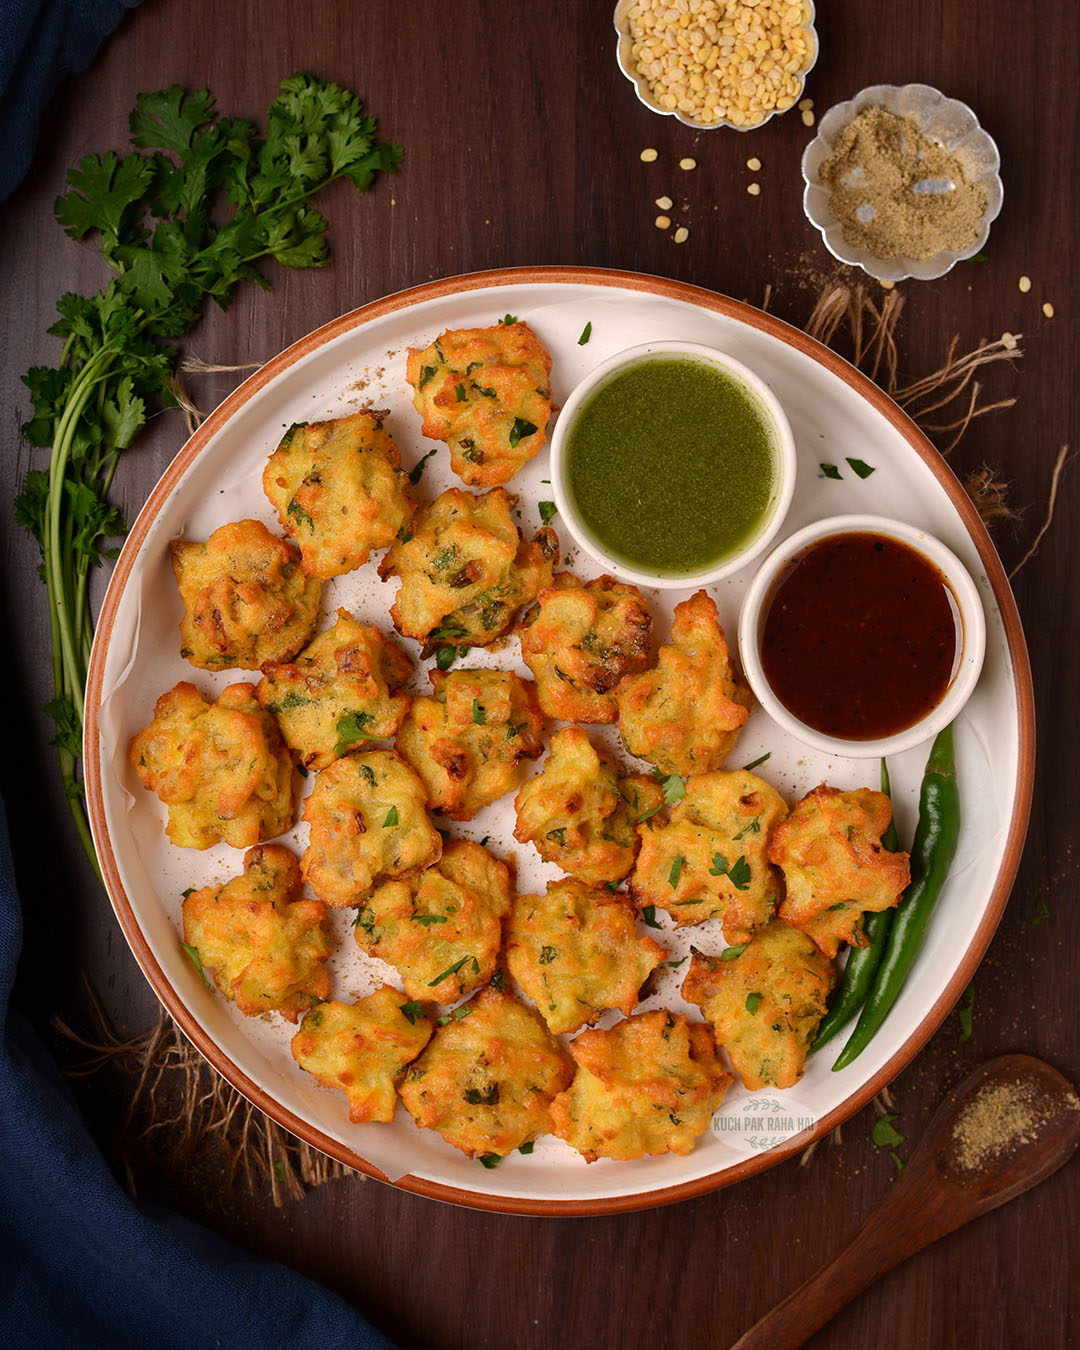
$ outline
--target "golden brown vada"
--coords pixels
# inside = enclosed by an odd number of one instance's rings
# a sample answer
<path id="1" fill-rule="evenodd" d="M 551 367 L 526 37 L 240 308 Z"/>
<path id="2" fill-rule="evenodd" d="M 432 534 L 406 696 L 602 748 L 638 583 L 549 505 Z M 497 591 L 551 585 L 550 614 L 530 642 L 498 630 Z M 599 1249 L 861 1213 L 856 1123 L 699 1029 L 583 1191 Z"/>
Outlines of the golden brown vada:
<path id="1" fill-rule="evenodd" d="M 427 806 L 457 820 L 469 820 L 482 808 L 518 786 L 524 762 L 542 755 L 542 720 L 533 683 L 509 671 L 467 668 L 446 672 L 431 668 L 432 695 L 414 697 L 395 744 L 426 786 Z"/>
<path id="2" fill-rule="evenodd" d="M 315 1002 L 326 998 L 330 982 L 324 964 L 333 950 L 325 928 L 326 908 L 320 901 L 295 898 L 300 886 L 299 868 L 293 853 L 278 844 L 251 848 L 243 858 L 243 873 L 220 886 L 213 885 L 188 893 L 182 907 L 185 942 L 196 953 L 202 968 L 212 970 L 218 989 L 248 1017 L 275 1010 L 292 1023 Z"/>
<path id="3" fill-rule="evenodd" d="M 318 771 L 346 753 L 367 748 L 372 740 L 394 737 L 408 711 L 410 697 L 401 690 L 413 671 L 410 659 L 397 644 L 385 638 L 377 627 L 357 622 L 346 609 L 339 608 L 335 625 L 317 636 L 290 664 L 267 663 L 257 691 L 260 703 L 276 717 L 285 740 L 303 766 Z"/>
<path id="4" fill-rule="evenodd" d="M 419 1128 L 434 1128 L 447 1142 L 471 1156 L 484 1153 L 503 1157 L 551 1128 L 550 1102 L 569 1082 L 573 1073 L 568 1059 L 535 1012 L 489 985 L 460 1007 L 436 1033 L 423 1054 L 409 1068 L 400 1090 L 401 1099 Z"/>
<path id="5" fill-rule="evenodd" d="M 276 537 L 258 520 L 245 520 L 218 527 L 204 543 L 173 540 L 170 545 L 172 565 L 184 611 L 181 621 L 181 654 L 195 666 L 212 671 L 229 668 L 260 669 L 265 661 L 290 661 L 310 637 L 316 624 L 322 583 L 303 574 L 298 550 L 288 541 Z"/>
<path id="6" fill-rule="evenodd" d="M 572 573 L 556 573 L 551 586 L 541 590 L 536 604 L 521 621 L 521 647 L 523 659 L 535 676 L 542 711 L 552 719 L 578 723 L 614 723 L 619 712 L 614 692 L 623 676 L 646 670 L 652 618 L 638 589 L 605 575 L 582 584 Z"/>
<path id="7" fill-rule="evenodd" d="M 550 355 L 525 322 L 503 323 L 485 329 L 447 330 L 424 350 L 408 350 L 407 379 L 414 391 L 414 406 L 423 419 L 423 435 L 449 444 L 452 470 L 469 486 L 489 487 L 506 483 L 542 447 L 551 410 Z"/>
<path id="8" fill-rule="evenodd" d="M 310 825 L 309 842 L 301 863 L 304 879 L 325 904 L 337 908 L 360 904 L 373 885 L 385 880 L 405 877 L 436 862 L 442 854 L 442 838 L 426 816 L 424 786 L 400 756 L 389 749 L 376 749 L 343 758 L 318 773 L 313 789 L 305 803 L 303 818 Z"/>
<path id="9" fill-rule="evenodd" d="M 614 766 L 599 756 L 582 727 L 563 728 L 552 737 L 549 756 L 541 772 L 523 785 L 515 801 L 517 822 L 513 833 L 520 842 L 531 842 L 543 858 L 590 885 L 601 885 L 620 881 L 633 866 L 639 843 L 636 824 L 656 810 L 663 800 L 663 790 L 657 782 L 641 774 L 617 778 Z"/>
<path id="10" fill-rule="evenodd" d="M 700 1007 L 745 1087 L 752 1090 L 768 1087 L 789 1088 L 802 1077 L 807 1050 L 826 1011 L 828 996 L 836 981 L 836 969 L 808 937 L 776 919 L 749 941 L 713 957 L 694 952 L 682 988 L 683 998 Z"/>
<path id="11" fill-rule="evenodd" d="M 567 879 L 548 883 L 546 895 L 521 895 L 513 902 L 507 933 L 507 964 L 518 985 L 533 1001 L 553 1034 L 572 1032 L 597 1019 L 604 1010 L 615 1008 L 628 1016 L 637 1005 L 640 991 L 652 972 L 669 953 L 650 937 L 637 935 L 634 908 L 624 896 Z"/>
<path id="12" fill-rule="evenodd" d="M 294 805 L 294 775 L 292 761 L 274 718 L 257 703 L 255 686 L 243 682 L 228 686 L 214 703 L 206 700 L 192 684 L 182 681 L 156 701 L 152 722 L 132 739 L 128 757 L 139 778 L 168 808 L 166 834 L 176 846 L 207 849 L 221 841 L 243 849 L 280 834 L 292 824 Z"/>
<path id="13" fill-rule="evenodd" d="M 749 690 L 736 681 L 715 603 L 703 589 L 675 607 L 670 643 L 660 647 L 655 668 L 625 678 L 616 690 L 620 732 L 628 752 L 652 762 L 664 774 L 704 773 L 721 767 L 748 715 L 751 699 Z"/>
<path id="14" fill-rule="evenodd" d="M 672 805 L 668 818 L 660 816 L 637 828 L 642 844 L 628 888 L 638 904 L 666 909 L 679 926 L 720 917 L 729 942 L 745 942 L 774 916 L 781 880 L 766 856 L 771 830 L 788 814 L 785 802 L 770 785 L 746 770 L 720 771 L 687 777 L 684 796 Z"/>
<path id="15" fill-rule="evenodd" d="M 366 564 L 371 551 L 389 546 L 399 531 L 405 530 L 413 509 L 405 489 L 409 477 L 401 465 L 399 453 L 384 425 L 384 413 L 367 409 L 325 422 L 295 424 L 288 430 L 266 465 L 262 480 L 265 494 L 277 511 L 282 528 L 300 545 L 304 575 L 326 580 Z"/>
<path id="16" fill-rule="evenodd" d="M 354 927 L 356 943 L 368 954 L 391 964 L 400 974 L 405 991 L 411 998 L 449 1004 L 492 980 L 502 943 L 502 918 L 510 911 L 510 869 L 475 841 L 453 840 L 446 842 L 440 860 L 405 879 L 387 881 L 376 887 L 360 905 Z"/>
<path id="17" fill-rule="evenodd" d="M 767 857 L 783 871 L 787 891 L 778 911 L 782 920 L 810 936 L 826 956 L 834 958 L 842 942 L 861 947 L 868 943 L 863 931 L 865 912 L 876 912 L 897 905 L 911 878 L 907 853 L 886 851 L 880 839 L 892 819 L 892 805 L 888 795 L 864 787 L 845 792 L 821 784 L 796 805 L 790 816 L 771 833 Z"/>
<path id="18" fill-rule="evenodd" d="M 518 609 L 530 603 L 552 579 L 552 561 L 559 549 L 558 537 L 550 527 L 544 527 L 527 543 L 511 515 L 515 499 L 499 487 L 478 496 L 455 488 L 448 490 L 414 515 L 410 534 L 394 542 L 379 567 L 380 577 L 399 576 L 402 582 L 390 613 L 399 632 L 420 642 L 466 647 L 487 645 L 509 631 Z"/>
<path id="19" fill-rule="evenodd" d="M 687 1155 L 721 1103 L 732 1080 L 717 1055 L 711 1030 L 702 1023 L 688 1023 L 685 1016 L 661 1009 L 635 1015 L 607 1030 L 594 1029 L 583 1032 L 568 1047 L 578 1067 L 569 1089 L 556 1097 L 550 1109 L 555 1132 L 591 1162 L 602 1157 L 627 1160 L 665 1153 Z"/>
<path id="20" fill-rule="evenodd" d="M 391 986 L 386 985 L 351 1005 L 327 1000 L 307 1013 L 291 1042 L 292 1055 L 299 1065 L 325 1086 L 344 1091 L 349 1105 L 349 1118 L 352 1123 L 393 1120 L 397 1101 L 396 1085 L 402 1080 L 406 1067 L 420 1054 L 432 1035 L 433 1026 L 422 1010 Z"/>

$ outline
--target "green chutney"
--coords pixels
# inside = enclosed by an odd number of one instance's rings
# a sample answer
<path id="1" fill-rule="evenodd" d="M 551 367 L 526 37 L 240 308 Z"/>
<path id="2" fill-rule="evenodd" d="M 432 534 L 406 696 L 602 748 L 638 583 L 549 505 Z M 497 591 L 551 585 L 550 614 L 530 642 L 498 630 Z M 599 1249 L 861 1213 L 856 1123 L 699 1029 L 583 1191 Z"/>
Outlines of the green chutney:
<path id="1" fill-rule="evenodd" d="M 766 405 L 734 376 L 705 361 L 679 356 L 644 357 L 611 376 L 577 409 L 566 440 L 567 490 L 588 533 L 612 558 L 638 570 L 666 573 L 696 573 L 721 564 L 756 536 L 779 490 L 779 444 L 776 430 Z"/>

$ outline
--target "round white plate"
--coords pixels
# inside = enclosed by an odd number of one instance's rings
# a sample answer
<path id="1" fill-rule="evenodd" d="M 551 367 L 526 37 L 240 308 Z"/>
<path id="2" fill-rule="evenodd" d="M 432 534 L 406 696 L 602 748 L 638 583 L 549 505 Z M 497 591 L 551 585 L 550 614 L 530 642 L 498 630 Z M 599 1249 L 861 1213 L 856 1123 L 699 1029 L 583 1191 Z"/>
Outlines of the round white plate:
<path id="1" fill-rule="evenodd" d="M 311 334 L 260 369 L 210 416 L 166 471 L 134 525 L 116 567 L 99 623 L 88 685 L 85 752 L 88 804 L 106 885 L 126 938 L 157 993 L 183 1030 L 228 1080 L 286 1128 L 359 1170 L 424 1194 L 482 1208 L 531 1213 L 593 1213 L 656 1205 L 724 1185 L 787 1157 L 850 1115 L 908 1062 L 958 999 L 997 925 L 1018 863 L 1030 804 L 1033 755 L 1031 684 L 1022 632 L 1005 576 L 985 530 L 952 473 L 917 429 L 879 389 L 834 354 L 770 316 L 703 290 L 656 278 L 590 269 L 532 268 L 473 275 L 433 283 L 369 304 Z M 388 410 L 387 424 L 409 468 L 427 451 L 404 377 L 406 347 L 425 345 L 446 328 L 489 325 L 509 313 L 529 322 L 551 353 L 556 406 L 590 368 L 624 347 L 666 338 L 711 345 L 747 364 L 770 385 L 788 413 L 798 449 L 798 482 L 783 536 L 822 516 L 853 512 L 885 514 L 929 530 L 958 554 L 979 584 L 989 625 L 982 681 L 956 727 L 964 823 L 958 856 L 914 971 L 883 1028 L 856 1063 L 836 1075 L 829 1070 L 843 1039 L 811 1059 L 803 1080 L 780 1100 L 787 1106 L 757 1130 L 754 1099 L 737 1084 L 690 1156 L 588 1164 L 560 1140 L 544 1136 L 528 1157 L 516 1153 L 489 1171 L 414 1124 L 401 1107 L 393 1124 L 350 1125 L 343 1094 L 322 1087 L 295 1065 L 287 1046 L 295 1028 L 276 1015 L 250 1020 L 203 984 L 179 947 L 181 892 L 237 873 L 241 854 L 225 845 L 203 852 L 173 848 L 163 833 L 164 807 L 139 785 L 126 759 L 130 738 L 150 721 L 155 698 L 184 678 L 208 693 L 258 674 L 235 671 L 212 675 L 193 669 L 179 654 L 179 606 L 167 551 L 172 538 L 202 539 L 224 522 L 251 516 L 278 527 L 261 489 L 262 466 L 289 424 L 337 416 L 367 404 Z M 727 763 L 736 768 L 769 754 L 757 771 L 793 803 L 821 781 L 843 788 L 877 784 L 877 764 L 822 757 L 789 739 L 758 710 L 753 713 Z M 490 841 L 493 852 L 516 859 L 519 891 L 539 889 L 558 872 L 513 840 L 510 795 L 452 834 Z M 397 581 L 379 582 L 374 562 L 324 588 L 324 616 L 340 605 L 386 628 Z M 332 996 L 349 1002 L 394 973 L 360 953 L 351 938 L 349 911 L 331 916 L 339 944 L 331 965 Z M 927 745 L 889 761 L 901 839 L 911 839 Z M 537 502 L 550 499 L 546 449 L 514 479 L 525 533 L 540 526 Z M 663 932 L 649 930 L 680 962 L 690 944 L 714 952 L 725 944 L 716 922 L 677 934 L 662 915 Z M 711 588 L 731 642 L 751 567 Z M 455 482 L 442 446 L 424 470 L 417 494 L 427 500 Z M 681 1008 L 682 967 L 663 968 L 656 992 L 640 1006 Z M 667 641 L 670 612 L 683 593 L 648 591 L 656 642 Z M 515 638 L 500 651 L 474 652 L 462 663 L 524 668 Z M 300 823 L 282 839 L 302 852 L 308 828 Z M 428 688 L 416 644 L 406 644 L 417 661 L 416 689 Z M 849 469 L 849 457 L 874 467 L 864 479 Z M 838 466 L 840 479 L 824 476 L 822 463 Z"/>

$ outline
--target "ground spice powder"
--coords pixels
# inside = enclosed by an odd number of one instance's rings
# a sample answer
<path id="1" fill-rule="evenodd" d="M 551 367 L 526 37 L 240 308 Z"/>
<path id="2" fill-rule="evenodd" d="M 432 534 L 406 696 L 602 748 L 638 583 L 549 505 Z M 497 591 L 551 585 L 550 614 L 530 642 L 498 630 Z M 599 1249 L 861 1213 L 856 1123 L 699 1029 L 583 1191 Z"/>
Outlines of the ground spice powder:
<path id="1" fill-rule="evenodd" d="M 987 202 L 984 188 L 965 179 L 959 159 L 925 137 L 914 119 L 896 115 L 880 107 L 865 108 L 842 130 L 820 170 L 821 181 L 831 190 L 830 209 L 841 225 L 845 239 L 854 246 L 865 248 L 882 260 L 900 256 L 923 260 L 944 249 L 960 251 L 974 242 Z"/>
<path id="2" fill-rule="evenodd" d="M 1048 1114 L 1047 1102 L 1039 1100 L 1030 1083 L 1005 1081 L 984 1089 L 965 1107 L 954 1125 L 953 1136 L 957 1149 L 957 1159 L 963 1171 L 972 1171 L 1001 1154 L 1032 1140 Z"/>

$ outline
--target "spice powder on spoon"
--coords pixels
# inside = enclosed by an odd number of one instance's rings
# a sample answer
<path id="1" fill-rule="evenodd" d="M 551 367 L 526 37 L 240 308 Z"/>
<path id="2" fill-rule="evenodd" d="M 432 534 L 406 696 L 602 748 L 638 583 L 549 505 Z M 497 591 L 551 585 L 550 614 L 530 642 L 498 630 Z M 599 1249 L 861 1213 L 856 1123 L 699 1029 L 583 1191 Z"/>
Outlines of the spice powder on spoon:
<path id="1" fill-rule="evenodd" d="M 831 190 L 829 206 L 850 245 L 866 248 L 881 260 L 900 256 L 923 260 L 944 249 L 959 251 L 974 242 L 988 200 L 980 184 L 966 181 L 960 159 L 925 137 L 914 118 L 893 114 L 880 106 L 865 108 L 841 131 L 831 152 L 820 168 L 821 181 Z"/>

